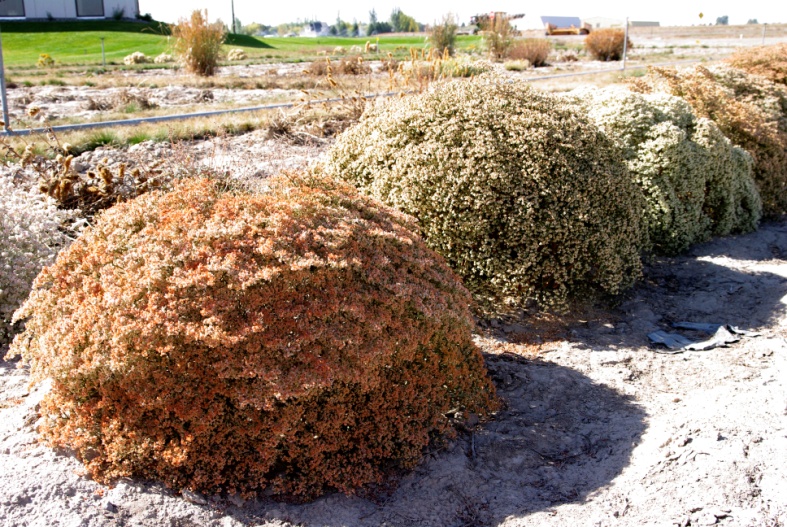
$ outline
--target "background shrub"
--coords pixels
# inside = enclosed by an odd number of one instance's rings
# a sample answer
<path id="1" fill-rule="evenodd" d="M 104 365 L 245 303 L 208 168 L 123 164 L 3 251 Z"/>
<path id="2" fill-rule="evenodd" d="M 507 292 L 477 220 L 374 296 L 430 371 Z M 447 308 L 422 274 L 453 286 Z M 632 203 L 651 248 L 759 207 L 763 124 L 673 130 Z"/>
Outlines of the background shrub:
<path id="1" fill-rule="evenodd" d="M 622 59 L 626 38 L 624 30 L 607 28 L 593 30 L 585 39 L 585 48 L 594 59 L 602 61 L 616 61 Z M 629 39 L 626 47 L 630 50 L 632 46 L 631 40 Z"/>
<path id="2" fill-rule="evenodd" d="M 26 185 L 15 184 L 11 175 L 0 175 L 0 267 L 0 344 L 4 344 L 10 336 L 12 315 L 27 297 L 34 279 L 43 267 L 51 263 L 60 249 L 68 244 L 78 229 L 77 212 L 58 210 L 56 202 L 47 196 L 42 195 L 32 184 Z"/>
<path id="3" fill-rule="evenodd" d="M 781 43 L 773 45 L 741 49 L 728 58 L 727 62 L 734 67 L 747 72 L 762 76 L 778 84 L 787 85 L 787 43 Z"/>
<path id="4" fill-rule="evenodd" d="M 735 89 L 724 85 L 730 78 L 717 74 L 702 65 L 679 70 L 666 68 L 651 68 L 646 76 L 632 80 L 632 89 L 645 93 L 659 91 L 682 97 L 691 105 L 696 115 L 713 120 L 724 134 L 735 144 L 745 149 L 752 155 L 754 162 L 754 179 L 762 199 L 764 215 L 772 217 L 787 213 L 787 132 L 782 115 L 767 106 L 736 95 L 736 90 L 743 90 L 740 85 Z M 760 78 L 750 85 L 753 89 L 765 80 Z M 746 80 L 738 79 L 737 84 L 747 84 Z"/>
<path id="5" fill-rule="evenodd" d="M 52 390 L 41 405 L 43 437 L 51 444 L 72 447 L 98 481 L 131 475 L 158 479 L 175 488 L 252 493 L 267 487 L 274 493 L 306 498 L 334 489 L 349 492 L 363 484 L 380 481 L 389 471 L 416 465 L 430 440 L 452 431 L 445 414 L 454 408 L 483 414 L 495 406 L 493 390 L 471 336 L 470 296 L 444 262 L 413 233 L 414 221 L 330 180 L 295 176 L 272 179 L 263 195 L 228 189 L 226 182 L 205 179 L 181 180 L 171 192 L 152 192 L 108 210 L 40 276 L 19 317 L 31 317 L 10 350 L 30 360 L 33 379 L 53 378 Z"/>
<path id="6" fill-rule="evenodd" d="M 228 61 L 239 61 L 247 59 L 247 54 L 243 49 L 239 48 L 233 48 L 228 53 Z"/>
<path id="7" fill-rule="evenodd" d="M 174 50 L 189 71 L 201 76 L 211 76 L 217 71 L 221 47 L 226 37 L 226 30 L 220 22 L 208 23 L 207 11 L 194 10 L 189 19 L 180 19 L 178 23 L 172 27 L 172 34 L 174 38 Z"/>
<path id="8" fill-rule="evenodd" d="M 453 55 L 455 51 L 455 47 L 457 26 L 455 19 L 452 15 L 445 15 L 440 23 L 436 22 L 432 27 L 429 36 L 429 40 L 433 50 L 442 55 L 447 49 L 449 55 Z"/>
<path id="9" fill-rule="evenodd" d="M 123 61 L 125 65 L 143 64 L 150 62 L 149 58 L 145 54 L 138 51 L 124 57 Z"/>
<path id="10" fill-rule="evenodd" d="M 484 308 L 496 311 L 526 305 L 532 298 L 546 306 L 564 307 L 570 296 L 593 290 L 615 293 L 632 283 L 640 271 L 639 249 L 643 202 L 613 144 L 563 100 L 531 89 L 525 84 L 484 76 L 464 82 L 449 82 L 423 94 L 381 104 L 368 111 L 357 126 L 343 133 L 327 156 L 326 172 L 349 180 L 364 192 L 418 218 L 425 240 L 448 260 Z"/>
<path id="11" fill-rule="evenodd" d="M 509 59 L 521 61 L 528 61 L 532 66 L 537 67 L 545 66 L 547 63 L 547 59 L 551 51 L 551 43 L 545 39 L 520 39 L 513 42 L 507 54 Z"/>
<path id="12" fill-rule="evenodd" d="M 761 215 L 761 206 L 753 184 L 748 154 L 730 144 L 712 121 L 696 118 L 689 104 L 680 98 L 661 93 L 645 95 L 634 93 L 624 88 L 577 90 L 570 96 L 584 108 L 590 118 L 622 148 L 632 177 L 639 186 L 647 203 L 647 220 L 649 237 L 655 251 L 664 254 L 677 254 L 693 244 L 706 240 L 713 234 L 722 235 L 755 229 Z"/>

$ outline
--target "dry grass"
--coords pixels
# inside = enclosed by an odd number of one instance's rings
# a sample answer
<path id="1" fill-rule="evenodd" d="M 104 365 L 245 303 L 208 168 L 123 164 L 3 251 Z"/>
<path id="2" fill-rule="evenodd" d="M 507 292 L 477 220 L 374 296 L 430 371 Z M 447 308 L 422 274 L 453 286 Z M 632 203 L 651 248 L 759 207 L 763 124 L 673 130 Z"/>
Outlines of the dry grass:
<path id="1" fill-rule="evenodd" d="M 188 70 L 200 76 L 212 76 L 216 71 L 222 44 L 226 36 L 225 28 L 220 22 L 208 23 L 207 11 L 193 10 L 190 19 L 180 19 L 177 25 L 173 26 L 172 33 L 174 40 L 174 49 Z"/>

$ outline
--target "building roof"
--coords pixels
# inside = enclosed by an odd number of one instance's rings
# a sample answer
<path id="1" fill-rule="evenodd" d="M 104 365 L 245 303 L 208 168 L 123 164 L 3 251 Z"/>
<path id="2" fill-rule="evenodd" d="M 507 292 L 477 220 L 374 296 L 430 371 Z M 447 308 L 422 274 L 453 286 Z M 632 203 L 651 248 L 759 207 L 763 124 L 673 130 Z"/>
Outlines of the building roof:
<path id="1" fill-rule="evenodd" d="M 579 17 L 555 16 L 540 16 L 541 20 L 544 25 L 549 24 L 557 28 L 562 28 L 581 27 L 581 21 Z"/>

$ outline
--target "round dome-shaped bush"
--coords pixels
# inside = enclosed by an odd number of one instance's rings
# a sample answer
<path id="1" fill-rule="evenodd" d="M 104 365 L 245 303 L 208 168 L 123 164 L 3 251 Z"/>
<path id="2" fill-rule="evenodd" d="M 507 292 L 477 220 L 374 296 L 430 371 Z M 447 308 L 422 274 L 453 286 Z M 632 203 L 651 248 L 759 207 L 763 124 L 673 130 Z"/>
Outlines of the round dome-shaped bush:
<path id="1" fill-rule="evenodd" d="M 768 80 L 752 75 L 752 82 L 748 83 L 743 76 L 728 75 L 729 68 L 709 68 L 702 66 L 678 69 L 650 67 L 648 74 L 630 82 L 633 89 L 642 93 L 663 92 L 683 98 L 689 103 L 697 116 L 711 119 L 732 143 L 746 150 L 753 158 L 753 177 L 762 201 L 764 216 L 779 217 L 787 212 L 787 122 L 781 109 L 783 99 L 772 90 L 763 90 L 763 83 Z"/>
<path id="2" fill-rule="evenodd" d="M 366 112 L 358 125 L 343 133 L 329 153 L 325 170 L 332 175 L 346 179 L 366 193 L 418 218 L 425 240 L 448 260 L 485 310 L 502 311 L 527 305 L 532 299 L 547 307 L 564 308 L 570 298 L 593 290 L 614 294 L 634 282 L 642 267 L 639 256 L 644 202 L 638 189 L 631 180 L 616 146 L 563 99 L 531 89 L 523 83 L 483 76 L 469 81 L 448 83 L 421 94 L 382 104 Z"/>
<path id="3" fill-rule="evenodd" d="M 751 165 L 748 154 L 731 144 L 712 121 L 695 116 L 690 105 L 682 99 L 663 93 L 639 94 L 618 86 L 602 89 L 578 89 L 568 97 L 577 103 L 597 125 L 622 148 L 632 177 L 641 189 L 647 203 L 646 216 L 649 238 L 654 250 L 662 254 L 677 254 L 695 243 L 707 240 L 711 236 L 754 230 L 761 215 L 761 205 L 753 183 Z"/>
<path id="4" fill-rule="evenodd" d="M 262 194 L 227 189 L 225 183 L 204 179 L 182 181 L 170 192 L 154 192 L 113 207 L 40 274 L 20 315 L 28 317 L 25 332 L 17 337 L 11 350 L 30 361 L 34 379 L 52 378 L 52 389 L 42 404 L 42 435 L 50 444 L 70 447 L 101 482 L 124 476 L 155 478 L 174 488 L 252 493 L 262 489 L 303 499 L 334 489 L 347 492 L 417 463 L 429 441 L 453 431 L 446 415 L 453 408 L 484 414 L 493 409 L 496 400 L 479 351 L 471 339 L 470 295 L 447 265 L 414 233 L 414 220 L 358 194 L 351 187 L 312 175 L 274 179 Z"/>

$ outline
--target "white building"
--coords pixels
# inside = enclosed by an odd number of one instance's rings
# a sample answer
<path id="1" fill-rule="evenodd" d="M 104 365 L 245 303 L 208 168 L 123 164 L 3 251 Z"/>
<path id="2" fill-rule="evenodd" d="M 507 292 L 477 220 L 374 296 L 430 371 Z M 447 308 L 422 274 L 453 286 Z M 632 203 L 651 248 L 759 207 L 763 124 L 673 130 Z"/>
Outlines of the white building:
<path id="1" fill-rule="evenodd" d="M 592 17 L 588 18 L 584 18 L 583 21 L 591 25 L 593 29 L 608 28 L 622 28 L 625 26 L 625 22 L 623 19 L 619 19 L 603 17 Z"/>
<path id="2" fill-rule="evenodd" d="M 0 19 L 94 19 L 113 18 L 122 12 L 123 18 L 136 18 L 139 14 L 138 0 L 0 0 Z"/>

